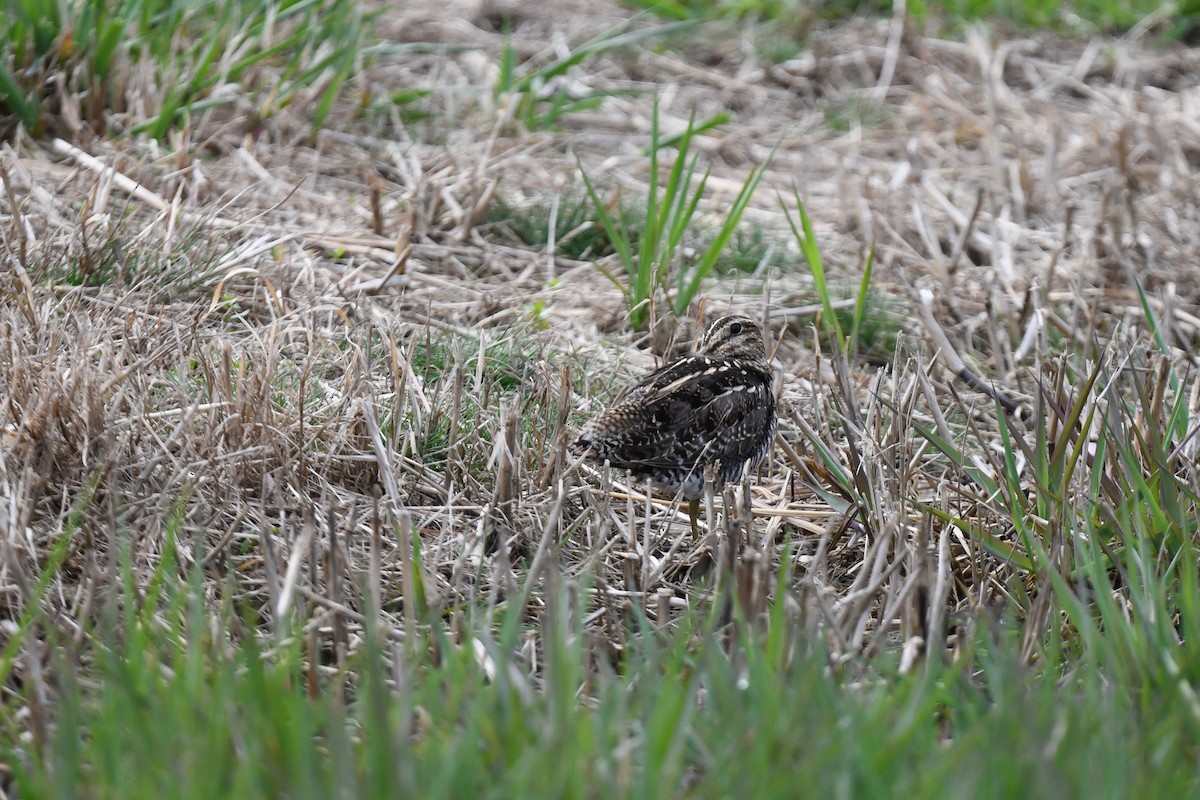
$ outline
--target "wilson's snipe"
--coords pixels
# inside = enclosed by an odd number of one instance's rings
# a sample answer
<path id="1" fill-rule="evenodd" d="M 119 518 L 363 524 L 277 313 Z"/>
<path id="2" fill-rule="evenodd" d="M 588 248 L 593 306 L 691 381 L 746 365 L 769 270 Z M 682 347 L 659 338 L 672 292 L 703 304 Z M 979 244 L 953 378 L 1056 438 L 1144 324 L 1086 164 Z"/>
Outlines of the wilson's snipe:
<path id="1" fill-rule="evenodd" d="M 716 465 L 717 489 L 726 482 L 739 478 L 747 461 L 752 469 L 764 458 L 773 439 L 777 423 L 772 374 L 759 325 L 747 317 L 734 315 L 717 318 L 705 331 L 698 354 L 683 357 L 645 376 L 613 404 L 588 423 L 571 447 L 573 452 L 627 471 L 642 480 L 650 479 L 662 491 L 680 494 L 687 499 L 694 533 L 699 499 L 703 496 L 705 467 Z"/>

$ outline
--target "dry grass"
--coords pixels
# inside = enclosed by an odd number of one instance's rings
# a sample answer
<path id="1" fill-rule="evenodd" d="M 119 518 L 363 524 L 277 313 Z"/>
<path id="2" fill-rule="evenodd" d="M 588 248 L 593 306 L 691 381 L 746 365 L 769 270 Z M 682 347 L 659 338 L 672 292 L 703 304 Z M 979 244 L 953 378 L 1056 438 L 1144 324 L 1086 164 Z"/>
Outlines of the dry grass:
<path id="1" fill-rule="evenodd" d="M 52 544 L 68 531 L 71 545 L 45 601 L 64 633 L 74 635 L 114 579 L 119 548 L 131 553 L 138 586 L 149 582 L 169 535 L 217 587 L 231 584 L 268 630 L 299 613 L 315 644 L 343 660 L 359 640 L 363 615 L 379 615 L 395 639 L 410 637 L 428 605 L 451 623 L 462 610 L 519 601 L 533 620 L 542 613 L 538 582 L 551 570 L 581 585 L 597 658 L 611 658 L 626 636 L 625 610 L 636 605 L 661 624 L 729 579 L 752 615 L 764 612 L 782 569 L 795 615 L 824 636 L 839 661 L 899 645 L 909 657 L 1007 597 L 1023 580 L 1014 563 L 927 511 L 939 508 L 1015 545 L 1016 534 L 967 476 L 912 432 L 914 423 L 942 431 L 980 463 L 998 466 L 996 406 L 944 368 L 918 315 L 917 289 L 932 291 L 932 315 L 959 356 L 1032 410 L 1040 377 L 1062 376 L 1039 356 L 1051 341 L 1070 342 L 1082 357 L 1121 359 L 1101 342 L 1144 324 L 1132 277 L 1146 287 L 1170 346 L 1187 359 L 1200 324 L 1200 286 L 1184 273 L 1200 251 L 1200 212 L 1193 176 L 1200 154 L 1194 50 L 1153 50 L 1132 39 L 1090 44 L 1037 37 L 1000 43 L 977 31 L 961 42 L 907 35 L 890 41 L 888 22 L 856 22 L 822 32 L 795 61 L 763 65 L 740 41 L 695 34 L 678 51 L 634 47 L 595 57 L 569 76 L 583 90 L 622 90 L 596 111 L 564 117 L 559 132 L 522 131 L 492 94 L 503 37 L 486 8 L 442 3 L 383 13 L 380 35 L 462 47 L 383 56 L 362 79 L 368 110 L 347 109 L 315 138 L 307 132 L 303 101 L 259 130 L 241 116 L 200 116 L 172 149 L 77 136 L 76 147 L 19 140 L 4 146 L 0 336 L 0 618 L 18 620 Z M 657 91 L 667 133 L 727 108 L 735 120 L 695 143 L 714 166 L 712 210 L 734 197 L 745 173 L 779 147 L 747 216 L 786 242 L 781 196 L 797 184 L 814 218 L 826 262 L 849 282 L 877 243 L 876 286 L 911 314 L 899 353 L 884 371 L 813 355 L 811 321 L 792 312 L 813 300 L 803 266 L 768 276 L 729 277 L 708 287 L 708 310 L 737 307 L 773 320 L 784 417 L 779 442 L 745 504 L 716 502 L 706 536 L 692 542 L 679 508 L 569 459 L 565 438 L 624 381 L 655 362 L 626 332 L 619 294 L 593 266 L 488 239 L 478 227 L 497 191 L 516 202 L 579 190 L 576 160 L 624 199 L 644 196 L 648 115 Z M 625 17 L 616 5 L 593 2 L 513 13 L 513 42 L 523 58 L 544 59 Z M 429 119 L 407 122 L 380 97 L 417 86 Z M 833 486 L 818 441 L 844 469 L 851 488 Z"/>

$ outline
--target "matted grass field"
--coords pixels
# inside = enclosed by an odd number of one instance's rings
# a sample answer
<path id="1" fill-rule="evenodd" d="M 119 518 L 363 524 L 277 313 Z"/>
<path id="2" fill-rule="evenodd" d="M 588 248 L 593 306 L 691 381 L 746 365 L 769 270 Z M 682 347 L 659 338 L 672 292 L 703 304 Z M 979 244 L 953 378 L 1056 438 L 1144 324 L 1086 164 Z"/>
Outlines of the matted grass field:
<path id="1" fill-rule="evenodd" d="M 988 17 L 988 8 L 774 3 L 664 4 L 649 12 L 608 1 L 383 3 L 136 2 L 12 3 L 0 19 L 0 369 L 0 797 L 1189 797 L 1200 791 L 1200 619 L 1197 337 L 1200 333 L 1200 60 L 1188 9 L 1031 5 Z M 708 498 L 693 538 L 684 504 L 567 452 L 573 434 L 633 379 L 692 346 L 700 324 L 732 309 L 765 321 L 777 380 L 781 430 L 759 473 Z"/>

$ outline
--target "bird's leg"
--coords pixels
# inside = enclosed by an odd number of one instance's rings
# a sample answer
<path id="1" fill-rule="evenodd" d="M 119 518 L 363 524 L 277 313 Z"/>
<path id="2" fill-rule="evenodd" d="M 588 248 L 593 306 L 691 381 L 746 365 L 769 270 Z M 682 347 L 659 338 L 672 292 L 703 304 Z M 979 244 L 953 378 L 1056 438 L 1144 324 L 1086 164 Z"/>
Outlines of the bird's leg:
<path id="1" fill-rule="evenodd" d="M 697 518 L 699 509 L 699 499 L 693 499 L 688 501 L 688 509 L 691 532 L 694 540 L 699 540 L 699 534 L 697 522 Z"/>
<path id="2" fill-rule="evenodd" d="M 706 518 L 711 535 L 713 521 L 713 501 L 718 475 L 716 464 L 710 463 L 704 467 L 703 477 L 704 485 L 704 495 Z M 698 539 L 699 535 L 695 520 L 695 515 L 699 507 L 699 497 L 689 503 L 689 509 L 692 513 L 692 529 L 694 538 Z"/>

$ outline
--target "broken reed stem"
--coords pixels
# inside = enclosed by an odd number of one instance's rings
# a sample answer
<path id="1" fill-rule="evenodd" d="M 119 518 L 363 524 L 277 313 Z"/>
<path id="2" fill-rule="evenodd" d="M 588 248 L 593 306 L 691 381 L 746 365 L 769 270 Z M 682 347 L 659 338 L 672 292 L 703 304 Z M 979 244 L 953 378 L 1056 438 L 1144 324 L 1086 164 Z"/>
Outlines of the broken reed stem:
<path id="1" fill-rule="evenodd" d="M 1009 413 L 1015 413 L 1019 407 L 1016 402 L 968 369 L 937 321 L 933 312 L 933 293 L 925 288 L 919 291 L 919 309 L 927 330 L 950 371 L 974 389 L 990 396 Z"/>
<path id="2" fill-rule="evenodd" d="M 331 603 L 336 606 L 344 605 L 342 594 L 342 569 L 335 516 L 332 507 L 326 506 L 328 546 L 326 564 L 326 593 Z M 335 664 L 340 669 L 344 668 L 349 651 L 349 634 L 346 627 L 346 620 L 342 614 L 333 613 L 331 623 Z M 336 703 L 340 704 L 344 703 L 344 682 L 335 680 L 333 687 L 333 697 Z"/>

